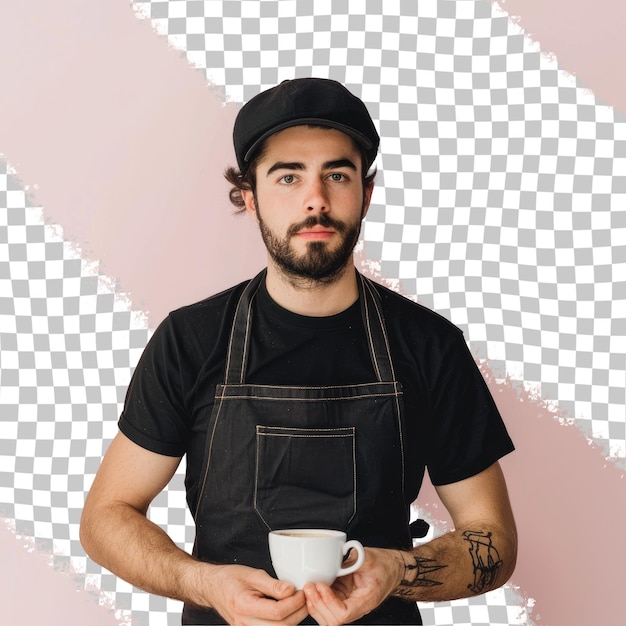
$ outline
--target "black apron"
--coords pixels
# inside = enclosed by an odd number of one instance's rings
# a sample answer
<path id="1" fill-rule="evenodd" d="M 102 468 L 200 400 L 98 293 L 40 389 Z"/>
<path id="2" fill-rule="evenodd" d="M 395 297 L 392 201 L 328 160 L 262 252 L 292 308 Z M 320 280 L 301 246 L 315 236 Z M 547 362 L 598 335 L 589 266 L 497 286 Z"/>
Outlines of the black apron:
<path id="1" fill-rule="evenodd" d="M 378 295 L 371 283 L 357 272 L 360 303 L 376 382 L 329 387 L 304 387 L 246 384 L 245 376 L 254 298 L 265 276 L 264 270 L 247 285 L 237 305 L 228 349 L 224 385 L 218 385 L 207 437 L 207 451 L 195 517 L 196 527 L 194 557 L 211 563 L 238 564 L 259 568 L 275 576 L 269 554 L 267 534 L 271 530 L 285 528 L 328 528 L 341 530 L 370 547 L 410 549 L 409 509 L 412 498 L 405 498 L 405 431 L 402 414 L 402 391 L 395 379 Z M 364 624 L 422 624 L 416 605 L 391 597 L 373 612 L 356 622 Z M 224 624 L 224 619 L 215 612 L 185 605 L 182 624 Z M 316 623 L 309 617 L 304 623 Z"/>

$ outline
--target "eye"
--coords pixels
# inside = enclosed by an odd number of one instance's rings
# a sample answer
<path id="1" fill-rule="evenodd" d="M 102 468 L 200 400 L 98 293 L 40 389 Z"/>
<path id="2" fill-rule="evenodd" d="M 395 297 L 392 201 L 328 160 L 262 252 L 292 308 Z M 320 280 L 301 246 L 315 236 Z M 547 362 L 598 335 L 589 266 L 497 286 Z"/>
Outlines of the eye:
<path id="1" fill-rule="evenodd" d="M 290 185 L 294 183 L 296 179 L 294 174 L 287 174 L 283 176 L 278 180 L 283 184 Z"/>
<path id="2" fill-rule="evenodd" d="M 338 172 L 334 172 L 329 175 L 329 178 L 334 182 L 341 182 L 348 179 L 346 175 L 342 173 Z"/>

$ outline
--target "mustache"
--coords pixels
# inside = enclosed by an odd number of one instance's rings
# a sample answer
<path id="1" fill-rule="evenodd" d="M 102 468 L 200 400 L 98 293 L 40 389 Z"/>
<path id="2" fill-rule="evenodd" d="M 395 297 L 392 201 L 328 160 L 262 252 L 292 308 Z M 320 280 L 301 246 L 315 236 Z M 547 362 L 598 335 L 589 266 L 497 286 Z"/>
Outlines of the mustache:
<path id="1" fill-rule="evenodd" d="M 325 228 L 332 227 L 338 232 L 342 234 L 346 232 L 347 228 L 346 224 L 341 221 L 333 219 L 325 214 L 317 216 L 309 216 L 303 221 L 299 223 L 291 225 L 288 229 L 287 234 L 289 237 L 293 236 L 303 229 L 310 229 L 318 225 Z"/>

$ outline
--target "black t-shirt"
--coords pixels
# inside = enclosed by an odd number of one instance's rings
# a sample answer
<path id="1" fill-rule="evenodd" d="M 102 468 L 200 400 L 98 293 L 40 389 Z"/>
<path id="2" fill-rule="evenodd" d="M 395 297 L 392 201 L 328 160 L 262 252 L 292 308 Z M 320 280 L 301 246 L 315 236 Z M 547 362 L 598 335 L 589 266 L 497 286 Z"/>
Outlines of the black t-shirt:
<path id="1" fill-rule="evenodd" d="M 460 330 L 444 318 L 378 284 L 396 377 L 403 387 L 407 440 L 407 472 L 419 489 L 425 466 L 434 485 L 448 484 L 473 476 L 514 449 L 497 409 Z M 195 511 L 198 492 L 198 483 L 207 443 L 206 436 L 216 385 L 223 382 L 226 351 L 236 304 L 246 282 L 224 292 L 171 313 L 153 334 L 132 377 L 119 423 L 120 430 L 138 445 L 162 455 L 187 456 L 187 498 L 191 511 Z M 246 378 L 246 383 L 319 386 L 371 382 L 375 380 L 359 303 L 334 316 L 311 317 L 294 314 L 274 303 L 263 285 L 254 301 L 254 312 Z"/>

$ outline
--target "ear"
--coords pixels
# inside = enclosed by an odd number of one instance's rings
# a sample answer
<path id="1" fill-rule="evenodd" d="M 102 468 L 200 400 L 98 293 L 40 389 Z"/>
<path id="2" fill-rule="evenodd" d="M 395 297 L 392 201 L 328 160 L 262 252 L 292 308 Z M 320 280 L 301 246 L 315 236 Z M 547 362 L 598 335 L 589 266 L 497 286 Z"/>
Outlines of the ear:
<path id="1" fill-rule="evenodd" d="M 363 202 L 362 215 L 361 219 L 364 219 L 368 211 L 371 201 L 372 194 L 374 189 L 374 181 L 372 180 L 368 185 L 364 187 L 364 195 Z"/>
<path id="2" fill-rule="evenodd" d="M 250 190 L 241 190 L 241 195 L 243 200 L 245 204 L 245 210 L 248 214 L 254 221 L 258 223 L 258 218 L 254 196 L 253 192 Z"/>

